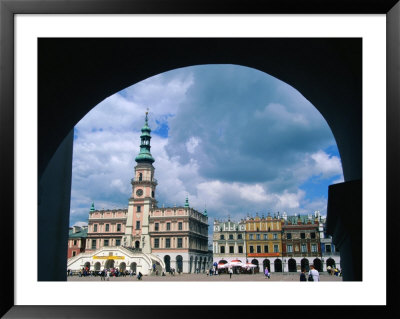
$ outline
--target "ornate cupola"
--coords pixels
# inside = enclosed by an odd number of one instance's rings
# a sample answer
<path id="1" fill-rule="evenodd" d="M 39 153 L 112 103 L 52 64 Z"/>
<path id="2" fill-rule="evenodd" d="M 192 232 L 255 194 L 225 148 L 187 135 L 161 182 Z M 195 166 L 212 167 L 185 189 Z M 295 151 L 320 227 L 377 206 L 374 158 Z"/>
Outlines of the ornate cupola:
<path id="1" fill-rule="evenodd" d="M 150 127 L 148 125 L 148 112 L 146 112 L 145 123 L 141 130 L 142 133 L 140 137 L 141 139 L 140 152 L 136 158 L 135 157 L 135 161 L 138 163 L 147 163 L 151 164 L 155 161 L 150 152 L 151 145 L 150 147 L 151 134 L 150 136 L 151 131 Z"/>

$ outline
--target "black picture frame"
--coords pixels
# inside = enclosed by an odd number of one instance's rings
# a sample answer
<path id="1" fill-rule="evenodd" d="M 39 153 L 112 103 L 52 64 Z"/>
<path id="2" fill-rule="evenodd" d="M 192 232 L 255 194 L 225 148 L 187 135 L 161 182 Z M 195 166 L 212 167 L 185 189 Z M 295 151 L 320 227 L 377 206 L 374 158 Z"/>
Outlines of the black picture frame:
<path id="1" fill-rule="evenodd" d="M 399 210 L 397 198 L 398 164 L 400 159 L 398 137 L 400 133 L 399 119 L 400 91 L 399 59 L 400 27 L 400 5 L 397 0 L 371 0 L 367 1 L 349 0 L 314 1 L 310 0 L 256 1 L 233 1 L 228 4 L 221 1 L 190 1 L 172 0 L 164 1 L 138 0 L 134 1 L 112 0 L 92 1 L 88 0 L 68 1 L 60 0 L 46 1 L 0 0 L 0 64 L 1 68 L 0 79 L 0 179 L 2 187 L 0 197 L 2 205 L 1 215 L 3 223 L 3 238 L 7 238 L 7 245 L 3 246 L 2 254 L 9 260 L 14 260 L 14 143 L 14 19 L 16 14 L 58 14 L 127 14 L 131 13 L 142 14 L 148 13 L 161 14 L 206 14 L 230 13 L 299 14 L 303 13 L 322 14 L 386 14 L 387 26 L 387 173 L 387 273 L 395 275 L 395 262 L 394 255 L 397 239 L 395 235 L 395 215 Z M 361 307 L 335 306 L 299 307 L 301 306 L 270 307 L 258 306 L 254 307 L 212 306 L 30 306 L 15 306 L 15 295 L 13 267 L 5 267 L 2 274 L 1 299 L 0 315 L 9 318 L 102 318 L 114 316 L 145 318 L 159 317 L 160 313 L 168 317 L 200 316 L 205 317 L 220 317 L 233 313 L 239 317 L 264 312 L 274 316 L 290 316 L 328 314 L 334 316 L 359 316 L 363 314 L 394 316 L 396 299 L 394 292 L 398 278 L 394 275 L 387 282 L 387 306 Z M 381 276 L 377 275 L 376 280 L 385 280 Z"/>

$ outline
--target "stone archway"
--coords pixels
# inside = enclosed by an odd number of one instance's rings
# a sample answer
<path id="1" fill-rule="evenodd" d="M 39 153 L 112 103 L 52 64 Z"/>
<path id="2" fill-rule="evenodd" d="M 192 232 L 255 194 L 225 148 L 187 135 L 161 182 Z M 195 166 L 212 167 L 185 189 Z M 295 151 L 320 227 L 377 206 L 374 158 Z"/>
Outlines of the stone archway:
<path id="1" fill-rule="evenodd" d="M 96 262 L 94 265 L 94 270 L 96 271 L 100 271 L 101 266 L 100 262 Z"/>
<path id="2" fill-rule="evenodd" d="M 126 270 L 126 263 L 125 262 L 121 262 L 119 266 L 119 270 L 122 272 Z"/>
<path id="3" fill-rule="evenodd" d="M 295 259 L 291 258 L 288 261 L 288 271 L 291 272 L 297 272 L 297 264 Z"/>
<path id="4" fill-rule="evenodd" d="M 346 39 L 294 39 L 289 41 L 281 39 L 174 39 L 142 39 L 122 42 L 117 39 L 82 41 L 76 40 L 69 41 L 45 42 L 40 43 L 39 65 L 46 65 L 47 72 L 39 74 L 39 88 L 47 88 L 39 90 L 41 104 L 38 110 L 39 125 L 38 140 L 39 144 L 38 175 L 41 195 L 58 200 L 61 204 L 61 214 L 69 214 L 69 198 L 63 199 L 63 195 L 54 186 L 57 181 L 70 186 L 71 174 L 67 169 L 58 169 L 56 178 L 51 174 L 45 174 L 51 160 L 57 168 L 68 167 L 69 158 L 72 154 L 73 127 L 93 106 L 118 91 L 151 76 L 180 67 L 210 63 L 230 63 L 255 68 L 284 81 L 295 88 L 317 108 L 327 121 L 337 142 L 341 157 L 346 188 L 345 193 L 351 196 L 361 190 L 361 183 L 346 183 L 362 179 L 362 125 L 361 112 L 362 108 L 361 41 Z M 48 264 L 67 243 L 67 234 L 57 234 L 56 229 L 67 229 L 67 218 L 58 220 L 52 217 L 53 210 L 39 206 L 39 217 L 48 220 L 50 224 L 65 223 L 50 230 L 43 225 L 38 224 L 39 263 Z M 351 250 L 345 268 L 356 267 L 355 271 L 348 272 L 349 276 L 361 276 L 361 261 L 361 246 L 346 242 L 346 247 Z M 155 47 L 163 49 L 163 62 L 155 65 L 149 55 L 135 52 L 153 52 Z M 58 277 L 45 271 L 47 267 L 39 267 L 39 280 L 54 280 L 48 276 Z M 85 62 L 88 56 L 92 59 L 94 64 L 98 66 L 97 70 L 89 69 Z M 301 70 L 308 70 L 309 81 L 304 81 Z M 60 270 L 53 273 L 66 275 L 65 266 L 61 266 Z M 64 61 L 62 68 L 68 72 L 58 72 L 60 59 Z M 187 49 L 183 53 L 176 50 L 178 44 Z M 112 79 L 101 75 L 109 72 L 114 73 Z M 204 47 L 218 47 L 210 52 L 204 51 Z M 54 156 L 57 149 L 62 150 L 63 156 Z M 79 90 L 83 83 L 87 84 L 86 91 Z M 109 43 L 124 47 L 124 50 L 119 50 Z M 344 118 L 352 125 L 341 125 Z M 119 57 L 114 59 L 103 59 L 110 55 Z M 54 100 L 59 100 L 58 108 L 54 108 Z M 354 234 L 357 238 L 362 232 L 354 230 Z M 58 86 L 62 74 L 63 87 Z M 69 53 L 68 59 L 63 59 L 63 54 Z M 65 99 L 58 99 L 59 95 L 69 97 Z M 71 97 L 69 92 L 79 92 Z M 328 81 L 325 74 L 332 74 Z M 72 41 L 76 41 L 77 45 L 71 45 Z M 345 280 L 355 280 L 346 276 Z M 58 59 L 53 58 L 55 51 Z M 272 45 L 275 50 L 268 50 Z M 52 244 L 59 241 L 59 246 Z M 286 65 L 285 69 L 278 66 Z M 318 50 L 311 50 L 317 46 Z M 68 50 L 72 47 L 78 49 Z"/>
<path id="5" fill-rule="evenodd" d="M 280 259 L 276 259 L 274 262 L 275 273 L 276 272 L 282 272 L 282 261 Z"/>
<path id="6" fill-rule="evenodd" d="M 107 269 L 109 269 L 114 268 L 115 262 L 113 259 L 107 259 L 107 260 L 104 267 Z"/>
<path id="7" fill-rule="evenodd" d="M 307 258 L 303 258 L 302 260 L 301 258 L 301 269 L 305 269 L 308 273 L 309 269 L 309 260 Z"/>
<path id="8" fill-rule="evenodd" d="M 270 260 L 268 259 L 264 259 L 263 264 L 263 270 L 265 273 L 265 269 L 267 266 L 269 273 L 271 269 L 270 264 Z"/>
<path id="9" fill-rule="evenodd" d="M 260 269 L 259 268 L 259 261 L 256 259 L 254 259 L 250 262 L 254 265 L 257 265 L 255 266 L 257 267 L 253 268 L 255 273 L 258 273 Z"/>
<path id="10" fill-rule="evenodd" d="M 327 267 L 330 266 L 331 268 L 335 268 L 336 266 L 335 260 L 331 258 L 328 258 L 326 262 Z"/>
<path id="11" fill-rule="evenodd" d="M 170 263 L 171 259 L 169 255 L 165 255 L 164 258 L 164 260 L 166 272 L 170 272 L 171 271 L 171 267 Z"/>
<path id="12" fill-rule="evenodd" d="M 193 256 L 190 256 L 189 271 L 189 273 L 192 273 L 193 271 Z"/>
<path id="13" fill-rule="evenodd" d="M 90 270 L 91 267 L 90 262 L 86 262 L 84 265 L 85 270 L 87 267 L 87 270 Z"/>
<path id="14" fill-rule="evenodd" d="M 316 270 L 319 270 L 317 271 L 322 272 L 322 264 L 321 259 L 317 258 L 313 260 L 313 264 Z"/>
<path id="15" fill-rule="evenodd" d="M 181 272 L 179 273 L 183 272 L 183 257 L 180 255 L 179 254 L 176 258 L 176 266 L 177 264 L 176 268 L 177 272 Z"/>
<path id="16" fill-rule="evenodd" d="M 130 265 L 130 271 L 131 269 L 133 273 L 136 273 L 137 267 L 137 266 L 136 262 L 132 262 Z"/>

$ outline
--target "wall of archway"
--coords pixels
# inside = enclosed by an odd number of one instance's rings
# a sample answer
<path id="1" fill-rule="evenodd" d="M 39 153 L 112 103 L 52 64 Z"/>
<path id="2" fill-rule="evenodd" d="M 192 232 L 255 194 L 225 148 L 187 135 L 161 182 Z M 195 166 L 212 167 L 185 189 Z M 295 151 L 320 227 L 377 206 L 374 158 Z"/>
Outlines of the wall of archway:
<path id="1" fill-rule="evenodd" d="M 203 64 L 236 64 L 254 68 L 276 77 L 294 87 L 317 108 L 326 120 L 336 140 L 341 158 L 345 181 L 360 180 L 362 175 L 362 122 L 361 114 L 362 108 L 361 39 L 213 39 L 39 39 L 39 92 L 38 129 L 39 222 L 39 240 L 39 280 L 66 280 L 66 263 L 59 262 L 51 273 L 46 266 L 56 256 L 67 256 L 68 221 L 70 194 L 64 190 L 70 189 L 73 130 L 76 123 L 101 101 L 116 92 L 153 75 L 181 67 Z M 351 242 L 345 244 L 350 248 L 344 251 L 349 260 L 353 254 Z M 63 190 L 57 187 L 56 182 L 63 185 Z M 334 208 L 327 214 L 334 214 Z"/>

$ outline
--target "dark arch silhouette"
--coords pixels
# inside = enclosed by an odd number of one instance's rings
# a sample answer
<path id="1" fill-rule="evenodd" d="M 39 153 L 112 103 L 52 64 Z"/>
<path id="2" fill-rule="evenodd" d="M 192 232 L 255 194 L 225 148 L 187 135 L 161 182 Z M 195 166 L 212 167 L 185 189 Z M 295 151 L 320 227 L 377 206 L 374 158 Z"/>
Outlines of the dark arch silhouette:
<path id="1" fill-rule="evenodd" d="M 105 266 L 103 266 L 107 269 L 115 268 L 114 267 L 115 261 L 113 259 L 109 259 L 105 262 Z"/>
<path id="2" fill-rule="evenodd" d="M 170 272 L 171 271 L 170 262 L 170 257 L 169 255 L 165 255 L 164 258 L 164 260 L 166 272 Z"/>
<path id="3" fill-rule="evenodd" d="M 288 261 L 288 271 L 291 272 L 297 272 L 297 267 L 296 260 L 292 258 L 291 257 Z"/>
<path id="4" fill-rule="evenodd" d="M 124 262 L 120 263 L 119 268 L 120 271 L 125 271 L 126 269 L 126 264 L 127 263 Z"/>
<path id="5" fill-rule="evenodd" d="M 321 259 L 317 258 L 313 260 L 313 264 L 315 268 L 316 269 L 320 272 L 322 272 L 322 264 Z"/>
<path id="6" fill-rule="evenodd" d="M 266 267 L 267 267 L 269 272 L 270 272 L 270 261 L 267 259 L 266 258 L 263 262 L 263 270 L 264 272 Z"/>
<path id="7" fill-rule="evenodd" d="M 332 267 L 336 267 L 336 264 L 334 259 L 330 258 L 328 258 L 326 262 L 327 268 L 328 266 Z"/>
<path id="8" fill-rule="evenodd" d="M 301 261 L 301 269 L 306 269 L 304 270 L 309 271 L 309 260 L 307 258 L 303 258 Z"/>
<path id="9" fill-rule="evenodd" d="M 183 270 L 183 257 L 180 255 L 179 254 L 176 258 L 177 270 L 177 272 L 182 272 Z"/>
<path id="10" fill-rule="evenodd" d="M 337 228 L 344 238 L 333 238 L 335 243 L 341 243 L 341 264 L 347 270 L 342 280 L 361 280 L 361 207 L 362 149 L 362 72 L 362 39 L 335 38 L 281 39 L 277 38 L 263 39 L 250 38 L 236 39 L 214 39 L 210 38 L 194 39 L 56 39 L 38 39 L 38 106 L 38 174 L 39 180 L 38 235 L 38 280 L 66 280 L 66 262 L 70 195 L 71 182 L 73 130 L 76 123 L 93 107 L 110 95 L 151 76 L 180 67 L 205 64 L 235 64 L 250 67 L 272 75 L 294 87 L 319 110 L 329 125 L 336 140 L 341 157 L 345 183 L 329 186 L 328 215 L 331 222 L 327 231 L 333 235 Z M 346 216 L 346 224 L 342 223 L 339 215 Z"/>
<path id="11" fill-rule="evenodd" d="M 132 262 L 130 265 L 130 270 L 132 270 L 132 272 L 136 273 L 136 269 L 137 265 L 136 262 Z"/>
<path id="12" fill-rule="evenodd" d="M 282 263 L 281 259 L 276 259 L 274 262 L 275 273 L 276 272 L 282 272 Z"/>

